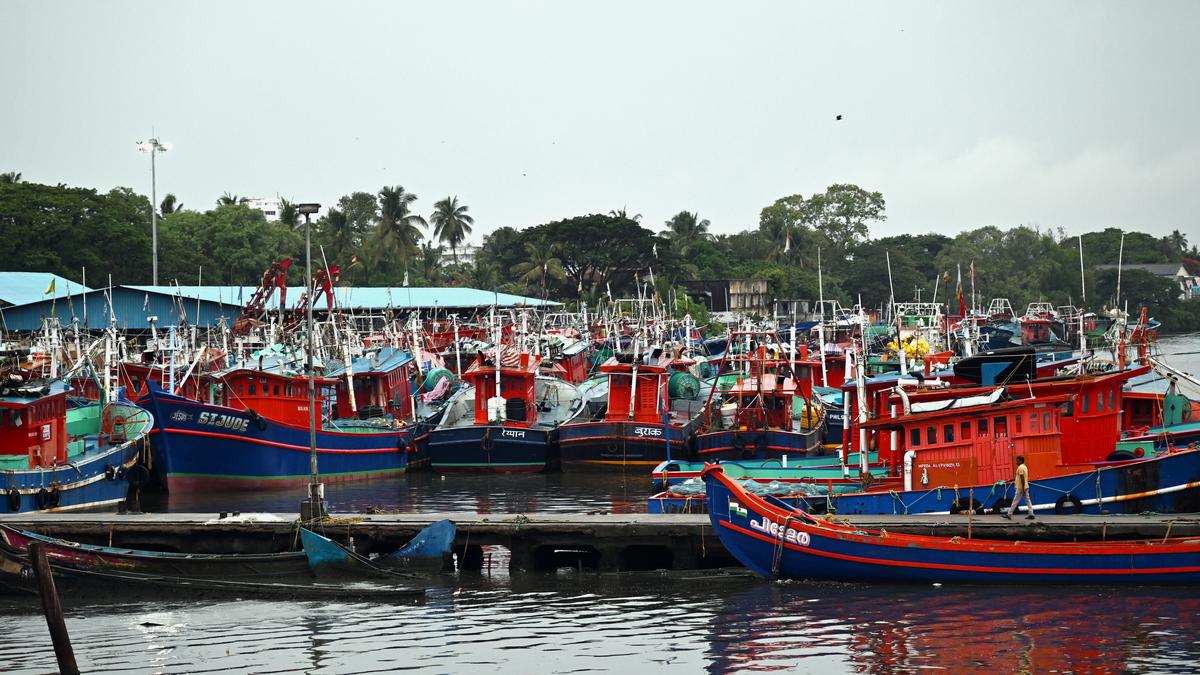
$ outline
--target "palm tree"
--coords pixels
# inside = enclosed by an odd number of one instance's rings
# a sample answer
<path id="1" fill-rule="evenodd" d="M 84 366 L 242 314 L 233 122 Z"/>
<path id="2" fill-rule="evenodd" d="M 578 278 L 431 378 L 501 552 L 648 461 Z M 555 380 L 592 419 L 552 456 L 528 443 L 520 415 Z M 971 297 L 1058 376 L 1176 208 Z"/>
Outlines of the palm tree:
<path id="1" fill-rule="evenodd" d="M 433 246 L 432 242 L 424 242 L 420 248 L 420 254 L 418 270 L 426 282 L 430 284 L 436 284 L 441 282 L 443 270 L 442 257 L 442 246 Z"/>
<path id="2" fill-rule="evenodd" d="M 1188 247 L 1188 241 L 1187 236 L 1176 229 L 1171 232 L 1166 238 L 1170 243 L 1175 251 L 1186 252 Z"/>
<path id="3" fill-rule="evenodd" d="M 318 224 L 318 228 L 323 234 L 331 249 L 331 260 L 348 260 L 352 257 L 356 244 L 356 234 L 345 212 L 335 208 L 330 208 L 327 213 Z"/>
<path id="4" fill-rule="evenodd" d="M 239 197 L 226 191 L 216 202 L 218 206 L 233 205 L 244 204 L 248 202 L 248 198 Z"/>
<path id="5" fill-rule="evenodd" d="M 496 265 L 482 258 L 477 258 L 474 265 L 469 269 L 466 278 L 467 283 L 473 288 L 482 289 L 495 288 L 498 283 L 499 272 Z"/>
<path id="6" fill-rule="evenodd" d="M 293 230 L 299 230 L 301 223 L 300 214 L 296 204 L 284 198 L 281 198 L 278 216 L 280 223 Z"/>
<path id="7" fill-rule="evenodd" d="M 546 298 L 546 286 L 548 277 L 562 281 L 566 277 L 566 273 L 562 266 L 561 260 L 558 256 L 558 245 L 542 240 L 535 242 L 527 242 L 524 246 L 527 258 L 524 262 L 518 263 L 511 268 L 512 273 L 519 275 L 519 280 L 524 282 L 529 286 L 537 283 L 541 289 L 542 297 Z"/>
<path id="8" fill-rule="evenodd" d="M 22 182 L 22 174 L 19 172 L 7 172 L 0 175 L 0 184 L 16 184 Z"/>
<path id="9" fill-rule="evenodd" d="M 160 213 L 164 216 L 184 210 L 183 209 L 183 204 L 177 202 L 176 196 L 172 193 L 168 193 L 161 202 L 160 207 Z"/>
<path id="10" fill-rule="evenodd" d="M 466 214 L 469 207 L 458 203 L 457 196 L 446 198 L 435 203 L 430 219 L 435 228 L 434 237 L 447 243 L 451 248 L 454 261 L 457 264 L 456 248 L 472 230 L 473 218 Z"/>
<path id="11" fill-rule="evenodd" d="M 697 241 L 711 239 L 711 235 L 708 231 L 711 222 L 706 219 L 700 219 L 697 212 L 681 211 L 665 222 L 667 229 L 662 233 L 669 237 L 676 243 L 681 254 L 686 254 L 691 245 Z"/>
<path id="12" fill-rule="evenodd" d="M 410 211 L 410 205 L 417 200 L 417 196 L 404 190 L 402 186 L 389 187 L 385 186 L 378 194 L 380 212 L 378 225 L 376 231 L 376 262 L 382 260 L 386 254 L 392 253 L 402 262 L 407 261 L 410 255 L 415 255 L 418 251 L 418 243 L 424 236 L 418 226 L 422 228 L 427 227 L 427 222 L 423 217 Z"/>
<path id="13" fill-rule="evenodd" d="M 612 217 L 623 219 L 631 220 L 635 222 L 640 221 L 642 214 L 636 214 L 630 217 L 627 213 L 626 206 L 622 206 L 622 209 L 610 210 L 608 215 Z"/>

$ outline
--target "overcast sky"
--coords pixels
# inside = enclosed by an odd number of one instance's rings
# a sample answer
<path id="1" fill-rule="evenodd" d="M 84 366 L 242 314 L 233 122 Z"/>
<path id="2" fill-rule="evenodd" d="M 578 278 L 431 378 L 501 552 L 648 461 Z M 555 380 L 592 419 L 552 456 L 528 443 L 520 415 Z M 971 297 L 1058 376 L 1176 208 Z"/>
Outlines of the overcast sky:
<path id="1" fill-rule="evenodd" d="M 149 158 L 134 147 L 154 129 L 174 149 L 158 159 L 158 195 L 173 191 L 187 207 L 209 208 L 223 192 L 333 203 L 342 194 L 397 184 L 418 195 L 423 215 L 437 199 L 456 194 L 478 219 L 474 240 L 502 224 L 520 227 L 624 206 L 654 229 L 678 210 L 696 210 L 720 233 L 756 225 L 759 211 L 777 198 L 847 181 L 884 194 L 889 219 L 873 235 L 1029 224 L 1078 232 L 1114 226 L 1161 235 L 1178 228 L 1200 241 L 1200 39 L 1200 2 L 821 2 L 296 2 L 5 2 L 0 3 L 0 171 L 21 171 L 27 181 L 150 191 Z"/>

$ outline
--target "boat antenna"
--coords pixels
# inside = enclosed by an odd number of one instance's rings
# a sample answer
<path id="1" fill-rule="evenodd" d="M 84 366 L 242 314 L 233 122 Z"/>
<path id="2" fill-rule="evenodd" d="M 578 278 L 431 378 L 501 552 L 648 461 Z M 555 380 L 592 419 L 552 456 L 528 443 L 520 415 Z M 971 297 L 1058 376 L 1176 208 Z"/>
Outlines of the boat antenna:
<path id="1" fill-rule="evenodd" d="M 1081 303 L 1082 307 L 1086 308 L 1086 280 L 1084 270 L 1084 261 L 1082 243 L 1082 235 L 1078 235 L 1078 244 L 1080 264 L 1081 284 L 1081 290 L 1082 294 Z"/>

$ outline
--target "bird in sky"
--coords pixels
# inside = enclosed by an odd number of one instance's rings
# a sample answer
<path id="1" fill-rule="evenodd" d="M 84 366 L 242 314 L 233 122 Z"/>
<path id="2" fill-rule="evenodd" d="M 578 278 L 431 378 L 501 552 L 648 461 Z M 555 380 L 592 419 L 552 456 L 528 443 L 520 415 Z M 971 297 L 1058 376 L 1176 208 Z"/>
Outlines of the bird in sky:
<path id="1" fill-rule="evenodd" d="M 840 121 L 843 119 L 843 115 L 839 114 L 837 114 L 835 119 L 838 121 Z"/>

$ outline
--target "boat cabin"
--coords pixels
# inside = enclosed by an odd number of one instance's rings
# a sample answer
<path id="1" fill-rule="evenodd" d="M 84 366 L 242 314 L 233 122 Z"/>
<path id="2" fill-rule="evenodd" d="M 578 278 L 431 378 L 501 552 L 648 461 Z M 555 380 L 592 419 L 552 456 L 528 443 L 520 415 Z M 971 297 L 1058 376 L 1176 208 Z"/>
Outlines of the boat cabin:
<path id="1" fill-rule="evenodd" d="M 244 368 L 237 368 L 220 375 L 219 380 L 209 387 L 207 402 L 239 409 L 252 410 L 262 417 L 281 423 L 307 427 L 309 423 L 308 378 L 301 375 L 290 375 Z M 326 401 L 334 397 L 336 382 L 319 376 L 315 381 L 315 400 L 318 411 L 322 410 Z M 320 425 L 321 415 L 317 417 Z"/>
<path id="2" fill-rule="evenodd" d="M 0 458 L 19 463 L 21 468 L 51 467 L 68 463 L 66 416 L 68 386 L 64 381 L 28 381 L 17 387 L 5 387 L 0 394 Z M 6 461 L 8 468 L 15 468 Z"/>
<path id="3" fill-rule="evenodd" d="M 401 420 L 411 420 L 413 409 L 412 392 L 417 370 L 414 360 L 408 352 L 390 347 L 385 347 L 367 353 L 351 361 L 349 368 L 344 364 L 325 372 L 325 378 L 337 381 L 335 409 L 334 416 L 339 419 L 383 417 L 389 415 Z"/>
<path id="4" fill-rule="evenodd" d="M 526 352 L 518 352 L 511 347 L 504 347 L 500 356 L 500 364 L 495 363 L 496 358 L 495 351 L 490 354 L 479 354 L 474 362 L 462 376 L 463 380 L 475 387 L 474 408 L 474 423 L 481 426 L 489 424 L 493 417 L 489 410 L 490 401 L 497 396 L 497 371 L 499 371 L 499 396 L 506 400 L 503 415 L 503 426 L 529 428 L 538 422 L 536 380 L 540 364 Z"/>
<path id="5" fill-rule="evenodd" d="M 905 453 L 914 452 L 910 484 L 906 489 L 943 486 L 971 486 L 1011 480 L 1015 467 L 1015 456 L 1024 456 L 1032 476 L 1061 474 L 1060 466 L 1071 463 L 1062 456 L 1062 408 L 1070 397 L 1060 396 L 999 402 L 999 396 L 973 398 L 998 400 L 992 401 L 960 399 L 974 405 L 929 404 L 930 409 L 938 405 L 943 408 L 919 412 L 920 405 L 901 416 L 872 420 L 862 426 L 870 432 L 887 432 L 893 439 L 892 449 L 880 453 L 880 460 L 891 466 L 895 475 L 903 470 Z"/>
<path id="6" fill-rule="evenodd" d="M 605 421 L 630 421 L 650 423 L 662 423 L 664 411 L 669 409 L 669 382 L 671 373 L 665 364 L 637 364 L 635 376 L 634 363 L 614 357 L 600 367 L 601 372 L 609 377 L 609 396 Z"/>

